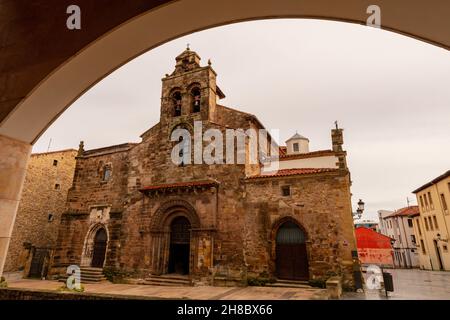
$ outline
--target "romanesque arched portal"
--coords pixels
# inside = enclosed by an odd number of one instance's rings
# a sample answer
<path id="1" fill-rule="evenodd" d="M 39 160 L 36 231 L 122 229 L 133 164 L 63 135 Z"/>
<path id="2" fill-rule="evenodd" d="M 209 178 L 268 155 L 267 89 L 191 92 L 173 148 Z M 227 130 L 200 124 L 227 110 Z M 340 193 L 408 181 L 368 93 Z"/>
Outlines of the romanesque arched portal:
<path id="1" fill-rule="evenodd" d="M 100 223 L 97 223 L 90 228 L 86 236 L 83 248 L 82 255 L 81 266 L 103 268 L 106 258 L 106 252 L 108 244 L 109 235 L 106 226 Z"/>
<path id="2" fill-rule="evenodd" d="M 191 274 L 196 269 L 196 258 L 198 255 L 198 243 L 197 234 L 200 229 L 200 220 L 194 208 L 189 202 L 182 200 L 172 200 L 161 205 L 154 215 L 152 220 L 151 233 L 151 238 L 152 273 L 158 275 L 171 273 L 186 274 Z"/>

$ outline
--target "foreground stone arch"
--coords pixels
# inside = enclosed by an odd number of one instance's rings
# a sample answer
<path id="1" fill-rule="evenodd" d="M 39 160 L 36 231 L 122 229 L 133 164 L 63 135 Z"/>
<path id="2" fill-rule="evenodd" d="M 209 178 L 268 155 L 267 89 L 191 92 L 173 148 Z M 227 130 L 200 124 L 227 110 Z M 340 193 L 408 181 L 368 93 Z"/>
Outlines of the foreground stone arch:
<path id="1" fill-rule="evenodd" d="M 31 2 L 27 0 L 0 0 L 1 16 L 0 45 L 1 51 L 0 86 L 0 206 L 4 208 L 0 220 L 0 272 L 1 276 L 23 183 L 27 161 L 31 150 L 31 146 L 60 114 L 91 87 L 122 65 L 139 55 L 177 37 L 217 26 L 251 20 L 281 18 L 312 18 L 365 24 L 368 16 L 366 12 L 368 3 L 362 0 L 335 1 L 327 0 L 305 0 L 301 1 L 283 0 L 180 0 L 176 1 L 164 0 L 111 0 L 78 0 L 82 15 L 81 30 L 71 31 L 65 27 L 66 11 L 71 2 L 56 0 L 38 0 Z M 439 0 L 374 0 L 369 4 L 381 6 L 382 14 L 381 28 L 415 38 L 449 50 L 450 46 L 450 2 Z"/>
<path id="2" fill-rule="evenodd" d="M 0 0 L 4 19 L 11 15 L 11 20 L 1 32 L 0 39 L 7 39 L 3 49 L 4 71 L 0 73 L 0 78 L 4 79 L 6 91 L 0 105 L 0 134 L 32 144 L 64 110 L 92 86 L 119 67 L 139 55 L 175 38 L 198 31 L 218 26 L 245 21 L 280 18 L 309 18 L 339 21 L 366 25 L 368 1 L 356 0 L 340 1 L 318 0 L 293 1 L 289 0 L 189 0 L 169 1 L 165 0 L 97 1 L 81 0 L 77 2 L 82 11 L 82 29 L 76 31 L 68 30 L 65 25 L 67 2 L 57 0 L 38 0 L 33 2 L 34 14 L 32 18 L 27 15 L 27 0 L 12 1 Z M 381 7 L 381 28 L 419 39 L 446 49 L 450 49 L 450 35 L 449 2 L 437 0 L 424 1 L 420 0 L 375 0 L 369 4 Z M 59 43 L 53 48 L 48 43 Z M 100 11 L 103 19 L 97 18 Z M 22 33 L 14 32 L 18 28 Z"/>

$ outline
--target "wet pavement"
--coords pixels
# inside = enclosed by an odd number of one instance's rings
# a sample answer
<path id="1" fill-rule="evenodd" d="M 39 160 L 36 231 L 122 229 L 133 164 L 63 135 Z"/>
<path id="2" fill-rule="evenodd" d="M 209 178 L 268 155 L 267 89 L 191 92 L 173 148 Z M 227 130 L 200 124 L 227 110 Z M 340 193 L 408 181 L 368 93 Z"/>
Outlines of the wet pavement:
<path id="1" fill-rule="evenodd" d="M 85 293 L 93 293 L 112 294 L 128 296 L 137 296 L 157 298 L 182 299 L 221 300 L 312 300 L 327 299 L 326 290 L 313 288 L 285 288 L 263 287 L 218 287 L 206 286 L 188 287 L 184 286 L 172 287 L 145 285 L 121 284 L 114 284 L 106 281 L 98 284 L 84 284 Z M 389 297 L 385 296 L 384 290 L 367 290 L 363 293 L 344 293 L 342 300 L 378 300 L 382 299 L 403 300 L 426 300 L 430 299 L 445 300 L 450 300 L 450 272 L 425 271 L 414 269 L 392 269 L 384 271 L 392 273 L 394 285 L 394 292 L 389 292 Z M 20 279 L 12 280 L 8 282 L 10 288 L 19 288 L 35 290 L 56 290 L 62 286 L 62 282 L 43 280 Z"/>
<path id="2" fill-rule="evenodd" d="M 93 293 L 110 294 L 136 297 L 137 296 L 157 298 L 180 299 L 219 300 L 316 300 L 327 299 L 328 296 L 326 290 L 314 288 L 285 288 L 263 287 L 224 287 L 202 286 L 191 287 L 189 286 L 162 286 L 144 285 L 122 284 L 115 284 L 105 281 L 97 284 L 83 284 L 86 293 Z M 56 290 L 62 286 L 62 282 L 43 280 L 22 279 L 9 282 L 9 288 L 20 288 L 34 290 Z"/>
<path id="3" fill-rule="evenodd" d="M 394 285 L 394 291 L 389 293 L 387 298 L 384 290 L 368 290 L 364 293 L 345 293 L 342 299 L 371 300 L 389 299 L 400 300 L 450 300 L 450 272 L 440 271 L 428 271 L 416 269 L 386 269 L 385 271 L 392 274 Z"/>

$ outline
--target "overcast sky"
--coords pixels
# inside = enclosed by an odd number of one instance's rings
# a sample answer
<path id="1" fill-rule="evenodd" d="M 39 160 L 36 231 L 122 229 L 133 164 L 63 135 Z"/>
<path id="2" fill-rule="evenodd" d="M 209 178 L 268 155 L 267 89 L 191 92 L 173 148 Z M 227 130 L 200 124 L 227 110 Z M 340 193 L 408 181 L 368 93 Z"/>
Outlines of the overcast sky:
<path id="1" fill-rule="evenodd" d="M 365 218 L 375 218 L 378 209 L 394 209 L 406 206 L 407 196 L 415 204 L 416 200 L 411 191 L 450 169 L 450 53 L 443 49 L 395 33 L 347 23 L 313 20 L 272 20 L 242 23 L 212 29 L 186 36 L 161 46 L 133 60 L 99 83 L 73 104 L 46 132 L 33 148 L 34 152 L 46 152 L 51 138 L 50 151 L 66 148 L 77 148 L 79 141 L 84 140 L 87 149 L 140 140 L 139 135 L 159 120 L 161 88 L 161 77 L 173 71 L 175 57 L 185 49 L 186 43 L 201 56 L 203 65 L 211 58 L 213 67 L 218 74 L 217 83 L 227 96 L 220 103 L 256 115 L 267 127 L 280 129 L 281 141 L 286 140 L 296 131 L 309 138 L 311 151 L 331 148 L 330 131 L 336 119 L 344 130 L 344 146 L 347 151 L 352 180 L 353 208 L 360 197 L 366 204 Z"/>

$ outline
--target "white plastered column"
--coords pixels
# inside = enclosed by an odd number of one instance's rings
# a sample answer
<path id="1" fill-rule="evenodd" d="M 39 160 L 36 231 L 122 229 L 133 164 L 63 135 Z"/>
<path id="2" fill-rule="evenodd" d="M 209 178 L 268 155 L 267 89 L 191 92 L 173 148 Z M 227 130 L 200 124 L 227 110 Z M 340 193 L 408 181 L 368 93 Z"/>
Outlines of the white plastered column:
<path id="1" fill-rule="evenodd" d="M 13 139 L 0 135 L 0 278 L 3 272 L 9 244 L 19 204 L 28 161 L 32 147 L 31 144 Z"/>

